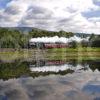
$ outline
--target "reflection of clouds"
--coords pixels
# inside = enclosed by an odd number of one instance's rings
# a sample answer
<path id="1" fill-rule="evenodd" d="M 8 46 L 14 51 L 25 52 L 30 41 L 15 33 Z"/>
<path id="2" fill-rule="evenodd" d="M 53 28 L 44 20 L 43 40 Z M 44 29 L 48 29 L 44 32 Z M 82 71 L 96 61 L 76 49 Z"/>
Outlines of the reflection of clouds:
<path id="1" fill-rule="evenodd" d="M 94 93 L 98 93 L 99 92 L 100 94 L 100 85 L 89 85 L 91 84 L 87 85 L 83 87 L 83 91 L 86 91 L 92 94 Z"/>
<path id="2" fill-rule="evenodd" d="M 89 71 L 85 71 L 87 72 L 77 73 L 69 74 L 65 76 L 59 76 L 61 75 L 55 76 L 39 77 L 35 79 L 31 78 L 32 77 L 27 78 L 11 79 L 7 81 L 0 80 L 0 96 L 7 96 L 9 100 L 58 100 L 66 100 L 66 97 L 69 100 L 92 100 L 97 97 L 98 98 L 100 94 L 100 77 L 100 73 L 96 71 L 95 72 Z M 93 96 L 91 93 L 93 93 L 94 92 Z M 94 90 L 95 88 L 96 90 L 96 91 Z"/>
<path id="3" fill-rule="evenodd" d="M 0 95 L 6 96 L 9 97 L 8 100 L 22 100 L 23 97 L 23 100 L 28 100 L 28 97 L 26 93 L 24 87 L 23 89 L 20 83 L 18 83 L 18 80 L 11 80 L 7 81 L 4 81 L 6 82 L 0 81 Z M 23 93 L 23 91 L 24 91 L 24 92 Z"/>
<path id="4" fill-rule="evenodd" d="M 66 96 L 68 100 L 92 100 L 90 96 L 89 98 L 88 95 L 80 91 L 75 91 L 71 90 L 73 91 L 69 91 L 65 93 Z"/>

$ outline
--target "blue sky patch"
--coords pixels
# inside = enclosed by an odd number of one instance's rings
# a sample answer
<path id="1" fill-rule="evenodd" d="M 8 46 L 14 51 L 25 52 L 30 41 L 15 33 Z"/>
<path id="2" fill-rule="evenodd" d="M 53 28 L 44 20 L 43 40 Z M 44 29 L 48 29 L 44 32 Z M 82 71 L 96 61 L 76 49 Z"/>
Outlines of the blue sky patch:
<path id="1" fill-rule="evenodd" d="M 100 6 L 100 1 L 94 0 L 93 3 L 98 6 Z"/>
<path id="2" fill-rule="evenodd" d="M 86 12 L 82 13 L 83 16 L 87 18 L 96 17 L 100 17 L 100 10 L 96 11 Z"/>
<path id="3" fill-rule="evenodd" d="M 3 8 L 5 8 L 8 2 L 12 1 L 10 0 L 0 0 L 0 9 Z"/>

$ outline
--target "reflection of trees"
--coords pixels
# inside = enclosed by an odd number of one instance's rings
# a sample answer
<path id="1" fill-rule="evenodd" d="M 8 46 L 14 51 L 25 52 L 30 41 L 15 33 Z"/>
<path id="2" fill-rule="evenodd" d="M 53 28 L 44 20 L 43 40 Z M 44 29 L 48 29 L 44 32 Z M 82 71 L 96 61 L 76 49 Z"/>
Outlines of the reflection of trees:
<path id="1" fill-rule="evenodd" d="M 75 70 L 68 69 L 68 70 L 56 72 L 52 72 L 48 71 L 49 72 L 34 72 L 29 74 L 34 78 L 40 76 L 46 76 L 52 74 L 59 75 L 57 74 L 61 75 L 65 75 L 69 73 L 73 73 L 74 71 Z"/>
<path id="2" fill-rule="evenodd" d="M 97 70 L 96 69 L 100 71 L 100 61 L 98 60 L 82 60 L 81 62 L 77 62 L 79 61 L 72 59 L 74 60 L 69 61 L 69 64 L 76 67 L 78 63 L 79 64 L 83 66 L 85 67 L 81 70 L 87 70 L 86 66 L 89 65 L 89 68 L 93 71 Z"/>
<path id="3" fill-rule="evenodd" d="M 29 64 L 34 64 L 34 65 L 36 64 L 37 65 L 36 61 L 30 62 L 23 62 L 17 63 L 20 61 L 15 61 L 17 62 L 7 63 L 1 63 L 0 66 L 0 79 L 2 79 L 6 80 L 7 79 L 20 77 L 25 75 L 29 75 L 33 77 L 34 78 L 40 76 L 40 75 L 45 76 L 50 74 L 54 74 L 57 75 L 57 74 L 64 75 L 69 73 L 73 73 L 74 71 L 69 69 L 64 71 L 54 72 L 31 72 L 29 68 Z M 44 61 L 40 61 L 42 65 L 46 65 L 44 64 L 45 62 Z M 37 66 L 35 66 L 33 66 L 35 67 Z"/>
<path id="4" fill-rule="evenodd" d="M 9 63 L 2 63 L 1 61 L 0 66 L 0 79 L 7 79 L 20 77 L 26 75 L 32 76 L 33 78 L 37 77 L 41 75 L 41 76 L 45 76 L 51 74 L 55 74 L 55 75 L 59 74 L 61 75 L 65 75 L 69 73 L 73 73 L 74 71 L 75 70 L 68 69 L 63 71 L 55 72 L 49 72 L 51 71 L 45 72 L 31 72 L 29 68 L 30 63 L 31 64 L 35 64 L 34 65 L 36 64 L 36 61 L 29 62 L 23 61 L 25 62 L 16 61 L 15 62 Z M 80 62 L 80 63 L 75 60 L 74 60 L 67 62 L 68 64 L 73 66 L 77 66 L 77 64 L 82 64 L 80 65 L 84 66 L 84 68 L 80 69 L 83 70 L 87 70 L 85 67 L 86 65 L 89 64 L 89 68 L 93 71 L 97 69 L 100 71 L 100 61 L 94 61 L 96 60 L 92 61 L 84 61 Z M 42 65 L 42 66 L 46 64 L 44 63 L 48 63 L 44 61 L 40 61 Z M 55 61 L 51 61 L 54 63 L 55 63 Z M 59 61 L 60 63 L 62 62 L 60 61 Z M 49 64 L 51 63 L 50 61 Z M 58 66 L 58 61 L 57 64 Z M 37 66 L 33 66 L 35 67 Z"/>
<path id="5" fill-rule="evenodd" d="M 68 63 L 75 67 L 77 66 L 78 62 L 76 59 L 73 59 L 68 62 Z"/>
<path id="6" fill-rule="evenodd" d="M 100 72 L 100 61 L 90 61 L 89 64 L 90 69 L 93 71 L 95 71 L 97 68 Z"/>
<path id="7" fill-rule="evenodd" d="M 27 62 L 23 62 L 18 64 L 18 62 L 15 62 L 11 63 L 1 63 L 0 66 L 0 78 L 6 79 L 20 77 L 21 75 L 25 75 L 29 73 L 28 63 Z"/>

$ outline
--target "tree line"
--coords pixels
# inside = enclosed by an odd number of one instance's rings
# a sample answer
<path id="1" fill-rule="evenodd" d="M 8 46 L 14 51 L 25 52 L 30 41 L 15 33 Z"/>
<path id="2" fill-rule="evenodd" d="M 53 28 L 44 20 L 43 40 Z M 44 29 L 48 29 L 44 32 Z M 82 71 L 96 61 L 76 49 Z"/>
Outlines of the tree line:
<path id="1" fill-rule="evenodd" d="M 25 46 L 26 44 L 27 46 L 28 40 L 28 35 L 22 34 L 19 30 L 13 29 L 4 28 L 0 28 L 0 48 L 24 48 Z"/>
<path id="2" fill-rule="evenodd" d="M 26 34 L 21 31 L 17 29 L 7 28 L 0 28 L 0 48 L 24 48 L 28 47 L 29 43 L 28 43 L 30 38 L 43 37 L 47 36 L 49 37 L 56 36 L 63 37 L 61 36 L 68 38 L 74 36 L 74 33 L 70 32 L 61 31 L 57 32 L 42 30 L 38 29 L 32 29 L 32 30 L 27 32 L 27 34 Z M 95 35 L 93 34 L 90 36 L 89 43 L 86 41 L 82 41 L 81 44 L 83 47 L 91 46 L 94 47 L 100 47 L 100 35 Z M 74 41 L 71 42 L 73 43 L 69 43 L 73 46 L 71 47 L 76 47 L 77 45 L 78 44 Z M 81 33 L 80 34 L 81 36 Z"/>

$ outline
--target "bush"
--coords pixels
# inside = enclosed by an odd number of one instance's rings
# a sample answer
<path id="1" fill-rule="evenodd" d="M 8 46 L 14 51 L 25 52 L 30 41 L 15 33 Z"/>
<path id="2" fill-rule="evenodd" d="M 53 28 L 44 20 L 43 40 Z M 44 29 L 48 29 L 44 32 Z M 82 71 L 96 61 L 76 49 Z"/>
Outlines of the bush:
<path id="1" fill-rule="evenodd" d="M 84 47 L 88 47 L 89 42 L 84 40 L 82 41 L 81 42 L 81 46 Z"/>
<path id="2" fill-rule="evenodd" d="M 68 45 L 70 46 L 68 47 L 75 48 L 77 47 L 77 42 L 75 41 L 71 41 L 71 43 L 70 41 Z"/>
<path id="3" fill-rule="evenodd" d="M 98 40 L 93 40 L 91 44 L 91 47 L 100 47 L 100 39 L 96 39 Z"/>

